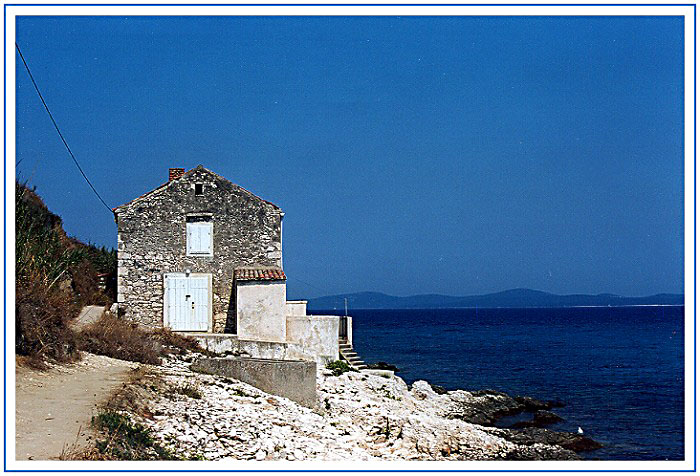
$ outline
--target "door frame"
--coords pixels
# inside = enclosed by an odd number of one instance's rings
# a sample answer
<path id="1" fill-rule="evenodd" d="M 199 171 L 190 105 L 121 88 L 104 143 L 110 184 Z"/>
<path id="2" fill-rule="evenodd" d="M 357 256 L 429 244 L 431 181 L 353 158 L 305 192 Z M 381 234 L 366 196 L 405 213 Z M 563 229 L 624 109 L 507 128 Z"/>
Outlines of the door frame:
<path id="1" fill-rule="evenodd" d="M 200 277 L 207 277 L 208 295 L 208 301 L 207 332 L 212 333 L 213 331 L 213 300 L 212 277 L 212 273 L 191 273 L 187 274 L 183 272 L 174 272 L 172 273 L 163 273 L 163 327 L 170 329 L 168 311 L 168 290 L 167 281 L 169 277 L 177 278 Z M 200 331 L 173 331 L 176 332 L 202 332 Z"/>

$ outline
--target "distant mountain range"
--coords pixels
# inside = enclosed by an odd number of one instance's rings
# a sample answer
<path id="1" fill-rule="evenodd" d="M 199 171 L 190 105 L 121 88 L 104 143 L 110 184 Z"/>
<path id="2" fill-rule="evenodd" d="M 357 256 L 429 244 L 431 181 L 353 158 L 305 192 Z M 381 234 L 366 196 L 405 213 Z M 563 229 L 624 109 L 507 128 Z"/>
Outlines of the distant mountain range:
<path id="1" fill-rule="evenodd" d="M 684 294 L 660 294 L 644 297 L 628 297 L 611 294 L 585 295 L 586 294 L 558 295 L 545 292 L 521 288 L 495 293 L 460 297 L 435 294 L 429 294 L 400 297 L 374 292 L 363 292 L 350 294 L 319 297 L 307 300 L 309 309 L 320 310 L 344 309 L 344 298 L 348 298 L 348 307 L 358 309 L 409 309 L 432 308 L 516 308 L 539 307 L 613 306 L 652 305 L 684 305 Z"/>

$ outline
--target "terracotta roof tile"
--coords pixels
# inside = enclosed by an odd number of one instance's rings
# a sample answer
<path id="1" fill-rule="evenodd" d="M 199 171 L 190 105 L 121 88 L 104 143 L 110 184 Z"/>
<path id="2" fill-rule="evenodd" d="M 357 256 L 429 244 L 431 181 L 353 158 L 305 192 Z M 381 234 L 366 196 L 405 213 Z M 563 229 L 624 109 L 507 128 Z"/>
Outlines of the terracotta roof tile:
<path id="1" fill-rule="evenodd" d="M 240 281 L 267 280 L 287 280 L 284 271 L 278 267 L 265 267 L 257 266 L 255 267 L 240 267 L 235 269 L 234 274 L 235 280 Z"/>

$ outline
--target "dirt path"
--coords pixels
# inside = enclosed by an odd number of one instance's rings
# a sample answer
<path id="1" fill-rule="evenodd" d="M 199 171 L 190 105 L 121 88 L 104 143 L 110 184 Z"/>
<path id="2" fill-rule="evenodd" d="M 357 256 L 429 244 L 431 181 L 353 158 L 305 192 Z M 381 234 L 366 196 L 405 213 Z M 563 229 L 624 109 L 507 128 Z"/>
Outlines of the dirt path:
<path id="1" fill-rule="evenodd" d="M 105 306 L 85 306 L 81 311 L 78 316 L 70 324 L 73 329 L 77 331 L 92 323 L 96 322 L 101 317 L 105 310 Z"/>
<path id="2" fill-rule="evenodd" d="M 82 446 L 86 444 L 91 436 L 90 427 L 90 419 L 96 412 L 96 408 L 107 400 L 111 393 L 126 380 L 129 370 L 136 368 L 138 364 L 85 353 L 81 361 L 75 364 L 55 367 L 43 372 L 18 367 L 16 374 L 16 460 L 38 460 L 57 459 L 65 448 L 75 445 Z"/>

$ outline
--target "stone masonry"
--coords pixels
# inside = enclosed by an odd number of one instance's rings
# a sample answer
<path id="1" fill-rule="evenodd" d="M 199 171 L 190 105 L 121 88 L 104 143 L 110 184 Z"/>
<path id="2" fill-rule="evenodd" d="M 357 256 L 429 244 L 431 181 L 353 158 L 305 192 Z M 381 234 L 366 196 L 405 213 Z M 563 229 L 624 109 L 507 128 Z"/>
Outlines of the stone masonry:
<path id="1" fill-rule="evenodd" d="M 281 229 L 283 213 L 279 207 L 260 198 L 201 166 L 182 174 L 176 173 L 173 179 L 156 189 L 126 204 L 114 209 L 118 230 L 118 302 L 126 317 L 147 326 L 160 327 L 163 323 L 164 273 L 212 273 L 212 312 L 214 332 L 234 332 L 236 324 L 236 311 L 234 281 L 234 268 L 244 266 L 282 266 Z M 186 224 L 188 220 L 204 219 L 213 222 L 213 256 L 188 256 L 186 252 Z"/>

